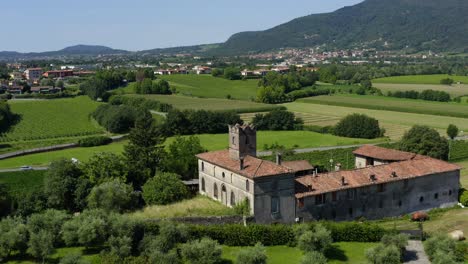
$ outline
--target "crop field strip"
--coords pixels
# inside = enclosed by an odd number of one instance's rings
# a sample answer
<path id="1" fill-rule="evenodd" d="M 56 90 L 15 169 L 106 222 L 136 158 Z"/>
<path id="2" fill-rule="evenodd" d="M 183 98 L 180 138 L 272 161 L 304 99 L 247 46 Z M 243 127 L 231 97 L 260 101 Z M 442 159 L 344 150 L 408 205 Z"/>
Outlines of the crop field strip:
<path id="1" fill-rule="evenodd" d="M 152 100 L 156 100 L 165 103 L 172 104 L 176 108 L 182 110 L 190 109 L 195 110 L 202 110 L 223 111 L 230 110 L 240 112 L 249 112 L 268 111 L 279 107 L 280 106 L 257 103 L 248 101 L 234 100 L 223 99 L 215 98 L 202 98 L 192 97 L 177 95 L 141 95 L 133 94 L 131 95 L 125 95 L 132 97 L 141 97 Z"/>
<path id="2" fill-rule="evenodd" d="M 390 91 L 390 92 L 401 91 L 408 91 L 412 90 L 420 92 L 431 89 L 434 90 L 443 91 L 449 93 L 453 97 L 468 95 L 468 84 L 454 84 L 451 86 L 446 85 L 426 84 L 409 84 L 387 83 L 373 83 L 373 86 L 381 90 L 385 94 Z"/>
<path id="3" fill-rule="evenodd" d="M 434 75 L 414 75 L 398 76 L 379 78 L 371 80 L 374 83 L 382 83 L 405 84 L 440 84 L 440 80 L 448 78 L 453 79 L 455 83 L 460 82 L 468 85 L 468 76 L 460 76 L 444 74 L 436 74 Z"/>
<path id="4" fill-rule="evenodd" d="M 26 100 L 22 101 L 18 100 L 14 100 L 10 101 L 12 111 L 20 116 L 20 121 L 0 137 L 0 142 L 5 142 L 49 139 L 71 137 L 95 135 L 104 133 L 104 129 L 88 116 L 96 109 L 96 107 L 100 104 L 92 101 L 87 97 L 82 96 L 77 98 L 48 100 Z"/>
<path id="5" fill-rule="evenodd" d="M 352 113 L 359 113 L 368 115 L 377 119 L 387 131 L 386 135 L 393 139 L 399 139 L 407 129 L 414 125 L 426 125 L 436 129 L 443 135 L 445 135 L 445 129 L 450 124 L 454 124 L 459 127 L 462 131 L 468 131 L 468 119 L 462 118 L 428 115 L 400 112 L 359 108 L 317 104 L 312 103 L 294 102 L 292 103 L 282 104 L 287 107 L 289 111 L 300 113 L 303 115 L 309 114 L 323 116 L 328 116 L 337 118 L 341 118 Z M 325 126 L 326 122 L 318 122 L 313 125 Z"/>

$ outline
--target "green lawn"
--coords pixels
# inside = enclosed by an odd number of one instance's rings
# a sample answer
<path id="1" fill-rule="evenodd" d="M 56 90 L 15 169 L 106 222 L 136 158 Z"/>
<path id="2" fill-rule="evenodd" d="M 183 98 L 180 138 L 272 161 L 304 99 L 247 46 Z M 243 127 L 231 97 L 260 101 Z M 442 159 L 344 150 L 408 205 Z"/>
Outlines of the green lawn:
<path id="1" fill-rule="evenodd" d="M 326 253 L 330 263 L 338 264 L 343 263 L 359 264 L 366 263 L 365 252 L 368 249 L 377 245 L 377 243 L 342 242 L 334 243 L 333 244 L 332 250 Z M 282 264 L 286 263 L 291 264 L 299 264 L 304 253 L 297 248 L 285 246 L 270 246 L 266 248 L 268 258 L 267 263 L 270 264 Z M 235 262 L 236 257 L 239 251 L 243 247 L 233 247 L 223 246 L 223 258 L 229 261 Z"/>
<path id="2" fill-rule="evenodd" d="M 187 75 L 180 75 L 158 76 L 160 78 L 167 80 L 171 86 L 176 88 L 178 93 L 192 96 L 210 98 L 226 98 L 227 95 L 231 95 L 234 99 L 245 100 L 249 100 L 256 97 L 258 80 L 253 79 L 249 80 L 237 80 L 233 81 L 222 78 L 217 78 L 210 75 L 200 75 L 191 74 Z"/>
<path id="3" fill-rule="evenodd" d="M 460 181 L 461 185 L 465 188 L 468 189 L 468 160 L 464 160 L 466 161 L 457 162 L 457 164 L 463 168 L 461 172 L 461 176 Z"/>
<path id="4" fill-rule="evenodd" d="M 65 248 L 60 248 L 56 249 L 55 253 L 51 255 L 46 263 L 59 263 L 60 259 L 68 255 L 74 254 L 78 254 L 83 255 L 83 259 L 88 261 L 92 264 L 97 264 L 101 263 L 101 259 L 99 255 L 100 249 L 87 249 L 84 247 L 69 247 Z M 27 264 L 40 263 L 39 261 L 32 258 L 26 259 L 23 257 L 20 259 L 15 260 L 14 256 L 6 263 L 13 264 Z"/>
<path id="5" fill-rule="evenodd" d="M 21 198 L 25 194 L 36 190 L 42 187 L 44 178 L 46 171 L 21 171 L 17 172 L 4 172 L 0 173 L 0 184 L 5 184 L 7 187 L 10 194 L 16 198 Z"/>
<path id="6" fill-rule="evenodd" d="M 386 83 L 407 84 L 440 84 L 440 80 L 447 78 L 451 78 L 456 82 L 468 83 L 468 76 L 459 76 L 443 74 L 437 74 L 435 75 L 415 75 L 401 76 L 387 77 L 383 78 L 373 79 L 372 82 L 377 83 Z"/>
<path id="7" fill-rule="evenodd" d="M 332 96 L 321 96 L 313 97 L 297 100 L 297 102 L 304 103 L 309 103 L 340 106 L 348 107 L 361 108 L 402 112 L 436 115 L 450 116 L 455 117 L 468 118 L 468 105 L 451 102 L 436 102 L 420 100 L 406 99 L 381 96 L 348 95 L 347 95 L 336 95 Z"/>
<path id="8" fill-rule="evenodd" d="M 9 101 L 12 112 L 18 114 L 22 119 L 0 138 L 2 142 L 29 140 L 38 140 L 81 136 L 99 134 L 103 134 L 105 130 L 88 116 L 98 107 L 99 103 L 95 102 L 84 96 L 74 98 L 47 100 L 13 100 Z"/>
<path id="9" fill-rule="evenodd" d="M 382 139 L 369 140 L 338 137 L 327 134 L 322 134 L 306 131 L 260 131 L 257 135 L 257 145 L 259 150 L 263 149 L 265 144 L 270 145 L 276 143 L 283 145 L 288 148 L 307 148 L 328 146 L 351 145 L 365 143 L 381 142 Z M 0 160 L 0 168 L 16 168 L 23 165 L 33 165 L 35 166 L 46 165 L 53 160 L 64 157 L 68 159 L 72 158 L 76 158 L 81 161 L 86 161 L 94 154 L 98 152 L 110 152 L 119 153 L 123 151 L 123 147 L 126 143 L 125 141 L 102 146 L 87 148 L 76 148 L 43 153 L 33 154 L 4 160 Z M 228 134 L 203 134 L 199 136 L 202 146 L 209 150 L 219 150 L 228 148 Z M 169 138 L 167 144 L 173 141 L 173 138 Z"/>
<path id="10" fill-rule="evenodd" d="M 395 140 L 397 140 L 403 135 L 405 131 L 410 129 L 411 126 L 416 125 L 425 125 L 437 129 L 441 134 L 445 135 L 445 130 L 449 124 L 454 124 L 464 131 L 468 131 L 468 119 L 462 118 L 420 114 L 401 112 L 348 107 L 338 106 L 299 102 L 294 102 L 292 103 L 282 104 L 287 107 L 289 111 L 293 111 L 300 115 L 311 115 L 320 117 L 317 121 L 309 124 L 318 125 L 331 125 L 337 122 L 338 119 L 352 113 L 359 113 L 368 115 L 377 119 L 386 130 L 386 135 Z"/>
<path id="11" fill-rule="evenodd" d="M 148 206 L 141 210 L 133 212 L 129 215 L 137 219 L 156 219 L 180 217 L 193 217 L 216 216 L 222 216 L 235 215 L 234 210 L 218 202 L 204 196 L 199 195 L 194 198 L 187 200 L 168 205 L 158 205 Z"/>
<path id="12" fill-rule="evenodd" d="M 267 111 L 271 110 L 279 106 L 257 103 L 249 101 L 233 100 L 214 98 L 201 98 L 178 95 L 141 95 L 133 94 L 131 95 L 127 95 L 125 96 L 137 97 L 141 97 L 152 100 L 155 100 L 173 105 L 175 108 L 183 110 L 189 109 L 196 110 L 205 110 L 220 111 L 231 110 L 239 112 L 244 112 Z"/>

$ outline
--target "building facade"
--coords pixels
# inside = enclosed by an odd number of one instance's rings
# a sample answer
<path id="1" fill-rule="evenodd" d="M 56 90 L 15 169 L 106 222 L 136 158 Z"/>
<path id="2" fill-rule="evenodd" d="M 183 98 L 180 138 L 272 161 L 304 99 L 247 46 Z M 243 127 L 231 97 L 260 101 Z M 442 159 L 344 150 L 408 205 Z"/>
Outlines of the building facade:
<path id="1" fill-rule="evenodd" d="M 247 198 L 256 223 L 289 223 L 324 219 L 333 220 L 351 220 L 359 218 L 374 219 L 401 215 L 417 211 L 454 205 L 458 200 L 460 170 L 459 166 L 425 156 L 367 145 L 354 151 L 356 170 L 340 170 L 340 165 L 335 166 L 335 171 L 327 173 L 318 173 L 308 161 L 295 161 L 283 162 L 278 155 L 275 162 L 260 159 L 256 157 L 256 129 L 248 125 L 229 126 L 229 149 L 204 153 L 197 155 L 199 168 L 199 189 L 200 193 L 231 207 Z"/>
<path id="2" fill-rule="evenodd" d="M 40 79 L 43 73 L 42 68 L 28 68 L 30 69 L 26 69 L 24 73 L 27 80 L 32 81 L 36 81 Z"/>

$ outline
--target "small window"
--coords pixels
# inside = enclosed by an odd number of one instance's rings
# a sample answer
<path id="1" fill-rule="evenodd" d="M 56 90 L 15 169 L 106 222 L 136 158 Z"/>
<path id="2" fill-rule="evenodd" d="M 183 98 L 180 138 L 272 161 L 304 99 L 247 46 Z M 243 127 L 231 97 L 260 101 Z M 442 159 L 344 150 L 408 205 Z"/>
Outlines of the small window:
<path id="1" fill-rule="evenodd" d="M 230 205 L 233 206 L 235 206 L 236 202 L 235 198 L 235 194 L 231 191 L 230 201 Z"/>
<path id="2" fill-rule="evenodd" d="M 225 174 L 226 173 L 222 172 L 222 177 L 225 178 Z"/>
<path id="3" fill-rule="evenodd" d="M 217 200 L 218 196 L 218 188 L 215 182 L 214 184 L 213 191 L 214 189 L 213 194 L 214 198 L 216 198 Z"/>
<path id="4" fill-rule="evenodd" d="M 204 193 L 205 191 L 205 181 L 203 177 L 201 180 L 201 189 Z"/>
<path id="5" fill-rule="evenodd" d="M 232 140 L 232 144 L 235 145 L 235 137 L 233 135 Z"/>
<path id="6" fill-rule="evenodd" d="M 439 196 L 438 193 L 435 193 L 434 195 L 434 199 L 436 199 L 437 200 Z"/>
<path id="7" fill-rule="evenodd" d="M 398 203 L 398 207 L 401 207 L 402 206 L 402 202 L 401 199 Z"/>
<path id="8" fill-rule="evenodd" d="M 318 194 L 320 195 L 316 195 L 315 198 L 315 202 L 318 206 L 318 204 L 323 204 L 325 201 L 325 195 L 323 194 Z"/>
<path id="9" fill-rule="evenodd" d="M 304 206 L 304 198 L 300 198 L 297 200 L 298 206 L 299 208 L 303 208 Z"/>
<path id="10" fill-rule="evenodd" d="M 202 162 L 201 165 L 201 170 L 204 171 L 204 162 Z"/>
<path id="11" fill-rule="evenodd" d="M 353 208 L 349 208 L 348 210 L 349 216 L 351 216 L 352 218 L 353 214 Z"/>
<path id="12" fill-rule="evenodd" d="M 453 195 L 452 194 L 452 190 L 449 190 L 449 196 Z"/>
<path id="13" fill-rule="evenodd" d="M 279 206 L 280 208 L 279 198 L 277 197 L 272 197 L 271 200 L 271 212 L 272 214 L 276 214 L 279 213 L 280 209 Z"/>
<path id="14" fill-rule="evenodd" d="M 333 202 L 337 201 L 337 192 L 332 192 L 332 201 L 335 201 Z"/>
<path id="15" fill-rule="evenodd" d="M 246 191 L 249 192 L 250 190 L 250 185 L 248 180 L 246 180 Z"/>
<path id="16" fill-rule="evenodd" d="M 353 200 L 354 198 L 354 191 L 356 190 L 352 189 L 348 189 L 347 192 L 347 197 L 349 200 Z"/>
<path id="17" fill-rule="evenodd" d="M 379 208 L 382 209 L 383 207 L 383 200 L 380 200 L 379 203 Z"/>
<path id="18" fill-rule="evenodd" d="M 424 202 L 424 198 L 422 195 L 419 199 L 420 204 L 421 203 Z"/>
<path id="19" fill-rule="evenodd" d="M 378 192 L 384 192 L 385 190 L 385 184 L 379 184 L 378 187 Z"/>

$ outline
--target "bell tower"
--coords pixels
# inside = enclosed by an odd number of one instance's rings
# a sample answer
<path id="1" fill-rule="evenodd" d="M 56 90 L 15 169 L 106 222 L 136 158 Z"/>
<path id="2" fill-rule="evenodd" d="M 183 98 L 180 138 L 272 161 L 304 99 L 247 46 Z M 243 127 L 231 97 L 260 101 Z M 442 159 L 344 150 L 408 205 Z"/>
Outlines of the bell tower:
<path id="1" fill-rule="evenodd" d="M 244 157 L 248 155 L 256 157 L 256 130 L 254 126 L 250 125 L 241 125 L 238 124 L 234 125 L 229 125 L 229 154 L 232 159 L 239 160 Z"/>

